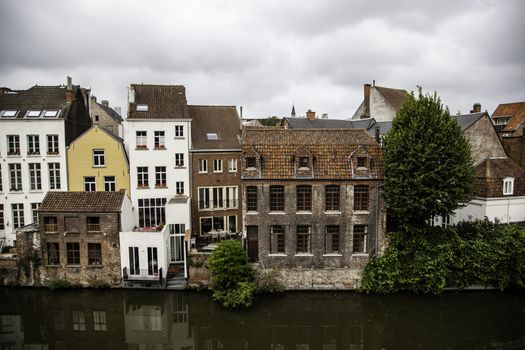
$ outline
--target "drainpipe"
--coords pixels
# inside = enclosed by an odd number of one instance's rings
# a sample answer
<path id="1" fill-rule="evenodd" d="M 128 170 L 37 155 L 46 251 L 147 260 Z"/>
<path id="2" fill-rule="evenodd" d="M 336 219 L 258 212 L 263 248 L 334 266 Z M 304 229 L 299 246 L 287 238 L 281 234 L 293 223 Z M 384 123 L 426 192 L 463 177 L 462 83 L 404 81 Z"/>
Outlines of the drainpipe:
<path id="1" fill-rule="evenodd" d="M 380 219 L 379 210 L 379 189 L 382 187 L 384 187 L 384 184 L 380 184 L 376 189 L 376 223 L 375 251 L 375 256 L 379 255 L 378 254 L 378 246 L 379 228 L 379 223 Z"/>

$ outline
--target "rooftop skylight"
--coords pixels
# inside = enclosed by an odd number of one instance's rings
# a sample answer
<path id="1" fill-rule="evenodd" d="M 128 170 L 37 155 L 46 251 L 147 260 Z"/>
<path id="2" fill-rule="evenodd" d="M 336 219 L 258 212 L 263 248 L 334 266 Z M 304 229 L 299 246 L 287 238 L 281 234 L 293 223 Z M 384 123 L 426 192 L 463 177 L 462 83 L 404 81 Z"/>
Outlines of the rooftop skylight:
<path id="1" fill-rule="evenodd" d="M 215 132 L 213 133 L 207 133 L 206 136 L 207 140 L 217 140 L 219 139 L 218 135 L 219 134 Z"/>
<path id="2" fill-rule="evenodd" d="M 41 113 L 41 110 L 30 110 L 28 111 L 26 116 L 29 117 L 39 117 Z"/>
<path id="3" fill-rule="evenodd" d="M 10 118 L 15 117 L 18 111 L 16 110 L 4 110 L 0 112 L 0 116 L 3 117 Z"/>
<path id="4" fill-rule="evenodd" d="M 148 110 L 148 105 L 146 104 L 137 104 L 136 109 L 139 112 L 147 112 Z"/>
<path id="5" fill-rule="evenodd" d="M 59 111 L 57 110 L 47 110 L 46 112 L 45 110 L 44 117 L 57 117 Z"/>

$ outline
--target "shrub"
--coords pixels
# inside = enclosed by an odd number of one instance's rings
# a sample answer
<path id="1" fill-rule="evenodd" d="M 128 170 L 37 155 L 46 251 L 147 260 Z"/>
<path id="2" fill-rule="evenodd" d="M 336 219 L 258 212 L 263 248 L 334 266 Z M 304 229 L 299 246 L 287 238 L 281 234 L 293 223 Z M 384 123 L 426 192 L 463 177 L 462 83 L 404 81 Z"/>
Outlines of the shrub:
<path id="1" fill-rule="evenodd" d="M 52 290 L 64 289 L 68 289 L 73 288 L 73 286 L 68 280 L 60 278 L 56 278 L 58 279 L 51 280 L 48 285 L 48 288 Z"/>
<path id="2" fill-rule="evenodd" d="M 260 270 L 256 276 L 256 291 L 258 294 L 273 293 L 280 293 L 284 291 L 284 286 L 278 277 L 278 272 L 274 270 Z"/>
<path id="3" fill-rule="evenodd" d="M 110 289 L 111 287 L 110 283 L 104 280 L 103 280 L 94 279 L 89 281 L 89 285 L 91 288 L 100 289 Z"/>

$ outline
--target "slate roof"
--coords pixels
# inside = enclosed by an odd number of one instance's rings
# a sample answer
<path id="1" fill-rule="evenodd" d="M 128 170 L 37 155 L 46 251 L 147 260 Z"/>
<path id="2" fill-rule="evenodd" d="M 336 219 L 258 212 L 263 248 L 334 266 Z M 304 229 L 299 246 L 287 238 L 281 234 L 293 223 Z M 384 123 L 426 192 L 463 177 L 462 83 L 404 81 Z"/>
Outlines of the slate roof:
<path id="1" fill-rule="evenodd" d="M 206 106 L 190 105 L 188 107 L 190 118 L 192 118 L 192 126 L 191 128 L 193 149 L 240 149 L 240 143 L 239 139 L 240 129 L 240 120 L 235 106 Z M 218 140 L 207 140 L 207 133 L 218 133 Z"/>
<path id="2" fill-rule="evenodd" d="M 27 110 L 59 110 L 61 111 L 58 118 L 66 118 L 68 114 L 71 104 L 67 102 L 65 98 L 66 90 L 66 86 L 40 86 L 36 85 L 26 90 L 6 90 L 2 93 L 0 93 L 0 110 L 18 110 L 17 119 L 22 119 L 25 117 Z M 76 95 L 80 87 L 77 85 L 72 85 L 72 92 Z M 42 119 L 57 119 L 55 118 L 39 118 Z"/>
<path id="3" fill-rule="evenodd" d="M 392 127 L 392 121 L 384 121 L 380 122 L 376 122 L 369 127 L 368 130 L 368 131 L 371 136 L 375 136 L 375 131 L 376 127 L 379 127 L 380 133 L 380 135 L 383 135 L 389 132 Z"/>
<path id="4" fill-rule="evenodd" d="M 451 117 L 456 120 L 461 127 L 462 131 L 464 132 L 466 130 L 475 123 L 482 117 L 486 114 L 488 113 L 484 112 L 477 112 L 479 113 L 475 113 L 460 115 L 452 115 Z"/>
<path id="5" fill-rule="evenodd" d="M 389 88 L 376 86 L 375 87 L 376 90 L 381 93 L 387 102 L 397 111 L 399 111 L 402 105 L 409 94 L 406 90 Z"/>
<path id="6" fill-rule="evenodd" d="M 351 121 L 334 119 L 321 119 L 317 118 L 313 120 L 309 120 L 308 118 L 294 118 L 286 117 L 282 119 L 287 122 L 290 127 L 295 129 L 302 128 L 300 129 L 315 128 L 350 128 L 354 127 Z"/>
<path id="7" fill-rule="evenodd" d="M 352 171 L 349 159 L 350 155 L 368 155 L 374 159 L 372 168 L 370 172 L 371 178 L 379 179 L 382 175 L 382 152 L 376 141 L 363 129 L 286 129 L 271 127 L 264 128 L 243 128 L 241 141 L 243 155 L 252 155 L 254 150 L 261 156 L 261 178 L 286 179 L 294 179 L 294 173 L 293 160 L 299 150 L 307 150 L 314 158 L 314 166 L 313 173 L 315 179 L 352 179 Z"/>
<path id="8" fill-rule="evenodd" d="M 76 192 L 72 191 L 66 192 L 48 191 L 39 209 L 39 212 L 48 213 L 120 213 L 125 194 L 126 196 L 125 190 L 121 190 L 117 192 Z"/>
<path id="9" fill-rule="evenodd" d="M 128 119 L 185 119 L 189 118 L 189 114 L 184 86 L 180 85 L 157 85 L 135 84 L 131 84 L 129 89 L 135 91 L 135 102 L 129 104 L 128 113 Z M 140 112 L 135 109 L 137 104 L 144 104 L 148 105 L 148 112 Z"/>
<path id="10" fill-rule="evenodd" d="M 499 117 L 512 117 L 503 130 L 504 131 L 513 131 L 517 129 L 525 120 L 525 102 L 518 102 L 516 103 L 512 103 L 500 104 L 496 109 L 492 115 L 492 118 L 496 119 Z"/>
<path id="11" fill-rule="evenodd" d="M 110 117 L 116 121 L 116 122 L 121 123 L 123 122 L 123 118 L 113 109 L 100 103 L 96 102 L 97 105 Z"/>

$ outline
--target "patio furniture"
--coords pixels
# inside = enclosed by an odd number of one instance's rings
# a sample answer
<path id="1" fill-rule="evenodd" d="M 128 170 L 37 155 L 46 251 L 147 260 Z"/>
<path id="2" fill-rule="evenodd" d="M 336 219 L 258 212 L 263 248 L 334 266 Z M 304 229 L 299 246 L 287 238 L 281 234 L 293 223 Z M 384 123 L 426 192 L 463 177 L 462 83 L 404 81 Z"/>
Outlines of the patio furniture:
<path id="1" fill-rule="evenodd" d="M 226 235 L 227 235 L 226 231 L 222 230 L 220 230 L 218 231 L 219 239 L 220 240 L 226 240 Z"/>
<path id="2" fill-rule="evenodd" d="M 211 241 L 214 242 L 218 242 L 219 238 L 219 233 L 217 231 L 213 230 L 209 232 L 211 236 Z"/>

